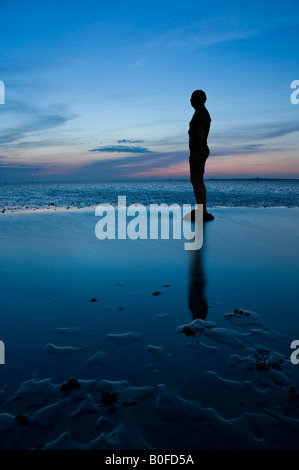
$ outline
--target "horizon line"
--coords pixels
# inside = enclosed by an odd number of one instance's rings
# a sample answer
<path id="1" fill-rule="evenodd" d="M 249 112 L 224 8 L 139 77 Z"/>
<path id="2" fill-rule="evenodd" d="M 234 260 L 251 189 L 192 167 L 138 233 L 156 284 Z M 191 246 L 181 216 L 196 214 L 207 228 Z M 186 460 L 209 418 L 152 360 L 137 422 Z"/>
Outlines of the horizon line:
<path id="1" fill-rule="evenodd" d="M 189 178 L 176 177 L 172 178 L 159 177 L 153 178 L 147 177 L 141 177 L 139 178 L 115 178 L 103 179 L 81 180 L 39 180 L 31 181 L 33 180 L 19 181 L 0 181 L 0 184 L 39 184 L 62 183 L 97 183 L 105 182 L 140 181 L 166 181 L 170 182 L 183 181 L 190 181 Z M 283 177 L 279 178 L 267 177 L 261 177 L 256 177 L 222 177 L 216 178 L 218 177 L 205 178 L 205 181 L 224 181 L 228 180 L 259 181 L 276 181 L 298 181 L 299 177 Z"/>

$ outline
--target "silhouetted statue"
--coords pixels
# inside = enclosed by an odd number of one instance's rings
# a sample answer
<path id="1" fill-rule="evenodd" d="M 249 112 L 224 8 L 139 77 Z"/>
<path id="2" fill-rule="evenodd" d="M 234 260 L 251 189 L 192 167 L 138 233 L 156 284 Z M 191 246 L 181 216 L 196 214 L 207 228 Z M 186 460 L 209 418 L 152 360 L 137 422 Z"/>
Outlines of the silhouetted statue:
<path id="1" fill-rule="evenodd" d="M 190 102 L 195 111 L 189 125 L 189 141 L 190 157 L 189 157 L 191 181 L 193 187 L 196 203 L 203 205 L 203 221 L 206 222 L 214 219 L 213 215 L 207 212 L 206 203 L 206 189 L 203 178 L 205 169 L 205 164 L 210 152 L 207 144 L 207 140 L 210 128 L 211 119 L 208 111 L 205 106 L 206 98 L 205 92 L 201 90 L 197 90 L 192 93 Z"/>
<path id="2" fill-rule="evenodd" d="M 205 293 L 206 280 L 203 269 L 200 250 L 194 250 L 190 252 L 191 260 L 189 279 L 189 284 L 188 305 L 194 319 L 200 318 L 201 319 L 205 319 L 207 315 L 208 311 L 208 304 L 206 300 Z"/>

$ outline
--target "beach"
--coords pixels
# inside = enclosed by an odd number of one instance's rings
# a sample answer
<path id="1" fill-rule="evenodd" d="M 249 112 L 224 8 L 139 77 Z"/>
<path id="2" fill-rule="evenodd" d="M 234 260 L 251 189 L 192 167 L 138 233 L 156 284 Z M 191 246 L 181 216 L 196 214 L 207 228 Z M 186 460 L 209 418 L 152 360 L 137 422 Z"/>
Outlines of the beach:
<path id="1" fill-rule="evenodd" d="M 1 213 L 0 251 L 2 260 L 1 267 L 0 307 L 2 312 L 0 340 L 5 343 L 5 365 L 1 365 L 0 424 L 3 434 L 0 446 L 4 449 L 281 449 L 298 448 L 299 367 L 290 362 L 292 340 L 298 339 L 298 264 L 296 255 L 298 242 L 298 208 L 224 207 L 212 209 L 216 220 L 204 225 L 202 249 L 197 251 L 184 251 L 184 240 L 99 240 L 95 235 L 96 218 L 93 210 L 42 210 Z"/>
<path id="2" fill-rule="evenodd" d="M 298 125 L 299 91 L 298 59 L 298 2 L 268 0 L 264 2 L 136 1 L 30 2 L 0 2 L 1 43 L 0 58 L 0 452 L 32 461 L 40 456 L 55 459 L 54 468 L 66 457 L 86 466 L 88 451 L 94 450 L 97 466 L 122 465 L 143 469 L 145 465 L 195 465 L 199 467 L 227 454 L 230 466 L 241 450 L 299 450 L 299 278 L 298 274 L 299 204 Z M 242 466 L 250 453 L 257 460 L 255 452 L 241 453 Z"/>

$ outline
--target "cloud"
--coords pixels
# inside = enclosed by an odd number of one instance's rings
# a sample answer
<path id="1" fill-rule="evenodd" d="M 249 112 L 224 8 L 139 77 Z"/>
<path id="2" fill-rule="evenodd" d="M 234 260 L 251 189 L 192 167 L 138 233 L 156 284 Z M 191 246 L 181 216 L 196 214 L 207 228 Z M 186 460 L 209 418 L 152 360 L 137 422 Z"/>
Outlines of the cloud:
<path id="1" fill-rule="evenodd" d="M 45 131 L 59 127 L 75 117 L 59 107 L 49 109 L 36 107 L 23 103 L 10 102 L 2 111 L 7 124 L 1 127 L 0 132 L 0 144 L 3 145 L 14 144 L 26 137 L 38 132 Z M 12 126 L 9 124 L 10 122 L 17 123 Z"/>
<path id="2" fill-rule="evenodd" d="M 214 146 L 210 146 L 210 152 L 211 157 L 223 157 L 237 155 L 242 155 L 259 153 L 280 151 L 284 149 L 281 147 L 269 147 L 262 144 L 256 143 L 258 144 L 244 144 L 221 147 Z"/>
<path id="3" fill-rule="evenodd" d="M 44 171 L 44 167 L 35 165 L 15 163 L 7 164 L 3 163 L 5 162 L 0 162 L 0 182 L 7 181 L 22 181 L 31 180 L 32 174 L 40 173 L 40 174 Z"/>
<path id="4" fill-rule="evenodd" d="M 289 139 L 289 141 L 277 144 L 280 141 L 275 141 L 275 145 L 273 139 L 277 139 L 281 137 L 299 132 L 299 123 L 293 121 L 263 122 L 256 122 L 255 124 L 246 126 L 234 127 L 230 126 L 223 130 L 213 129 L 209 141 L 209 146 L 217 152 L 219 147 L 219 152 L 216 156 L 224 155 L 228 155 L 228 151 L 231 153 L 244 153 L 263 152 L 275 150 L 285 150 L 293 148 L 294 144 L 293 140 Z M 230 146 L 227 145 L 229 136 L 230 142 Z"/>
<path id="5" fill-rule="evenodd" d="M 31 174 L 34 173 L 35 181 L 77 181 L 142 178 L 161 177 L 189 177 L 189 153 L 187 149 L 170 152 L 153 152 L 149 154 L 129 154 L 122 158 L 116 158 L 86 162 L 78 162 L 68 163 L 60 161 L 49 163 L 36 162 L 21 164 L 17 162 L 9 163 L 5 160 L 0 161 L 0 167 L 1 181 L 22 181 L 31 179 Z M 211 155 L 209 159 L 209 172 L 214 175 L 217 170 L 219 174 L 234 174 L 235 168 L 244 169 L 242 174 L 246 174 L 246 168 L 257 168 L 261 152 L 269 152 L 269 147 L 258 144 L 246 144 L 227 147 L 211 148 Z M 268 168 L 270 173 L 274 167 L 261 158 L 260 164 Z M 278 153 L 276 158 L 269 157 L 268 162 L 277 162 Z M 290 175 L 292 172 L 292 165 L 293 159 L 289 159 Z M 288 160 L 284 157 L 283 164 Z"/>
<path id="6" fill-rule="evenodd" d="M 248 24 L 244 23 L 238 17 L 221 17 L 217 16 L 211 19 L 198 22 L 194 21 L 181 27 L 170 30 L 161 35 L 156 37 L 154 41 L 152 41 L 151 45 L 159 48 L 166 46 L 173 48 L 177 51 L 181 49 L 195 50 L 199 48 L 208 47 L 215 44 L 230 42 L 254 37 L 261 33 L 256 29 L 252 29 Z"/>
<path id="7" fill-rule="evenodd" d="M 153 153 L 153 152 L 146 148 L 138 146 L 136 147 L 125 146 L 121 145 L 116 145 L 118 146 L 112 146 L 102 147 L 88 150 L 91 152 L 95 152 L 116 153 L 140 153 L 138 154 L 145 153 Z"/>
<path id="8" fill-rule="evenodd" d="M 32 165 L 25 163 L 18 163 L 4 164 L 0 163 L 0 166 L 1 170 L 4 169 L 19 171 L 20 170 L 28 170 L 29 172 L 36 171 L 40 171 L 44 169 L 46 167 L 42 166 L 38 166 Z"/>
<path id="9" fill-rule="evenodd" d="M 66 116 L 52 115 L 40 115 L 38 119 L 34 119 L 31 123 L 22 124 L 16 128 L 7 128 L 3 130 L 0 130 L 0 144 L 5 144 L 12 143 L 16 142 L 30 134 L 40 131 L 47 130 L 60 126 L 65 123 L 69 120 Z"/>
<path id="10" fill-rule="evenodd" d="M 97 178 L 101 179 L 102 178 L 127 178 L 140 171 L 149 172 L 154 169 L 157 170 L 184 162 L 188 169 L 188 153 L 185 151 L 175 151 L 177 152 L 157 153 L 138 155 L 137 154 L 128 156 L 124 159 L 120 160 L 119 159 L 98 161 L 91 162 L 83 165 L 79 168 L 74 169 L 74 171 L 78 172 L 83 179 Z"/>
<path id="11" fill-rule="evenodd" d="M 269 139 L 279 137 L 293 133 L 298 132 L 299 130 L 299 124 L 297 123 L 292 122 L 289 122 L 285 123 L 277 123 L 273 125 L 273 123 L 271 126 L 272 130 L 265 131 L 261 133 L 258 137 L 261 139 Z"/>
<path id="12" fill-rule="evenodd" d="M 67 146 L 70 144 L 70 140 L 68 140 L 64 138 L 58 138 L 58 137 L 54 139 L 43 139 L 34 141 L 29 140 L 27 141 L 22 140 L 19 142 L 13 143 L 13 148 L 16 149 L 24 149 L 45 148 L 49 148 L 58 146 L 60 147 Z M 74 144 L 76 141 L 76 139 L 71 139 L 71 143 Z M 81 143 L 77 145 L 85 145 Z"/>
<path id="13" fill-rule="evenodd" d="M 123 140 L 119 140 L 116 142 L 120 144 L 123 143 L 141 143 L 144 141 L 142 140 L 133 140 L 121 139 Z"/>

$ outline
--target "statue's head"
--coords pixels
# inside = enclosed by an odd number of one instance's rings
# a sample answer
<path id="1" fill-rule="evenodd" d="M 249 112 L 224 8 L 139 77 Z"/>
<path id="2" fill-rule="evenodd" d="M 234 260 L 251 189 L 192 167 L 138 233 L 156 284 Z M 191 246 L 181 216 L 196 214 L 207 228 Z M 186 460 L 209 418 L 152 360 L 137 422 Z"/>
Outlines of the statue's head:
<path id="1" fill-rule="evenodd" d="M 190 101 L 193 108 L 196 109 L 202 106 L 203 106 L 206 101 L 206 95 L 204 91 L 200 90 L 196 90 L 192 93 Z"/>

